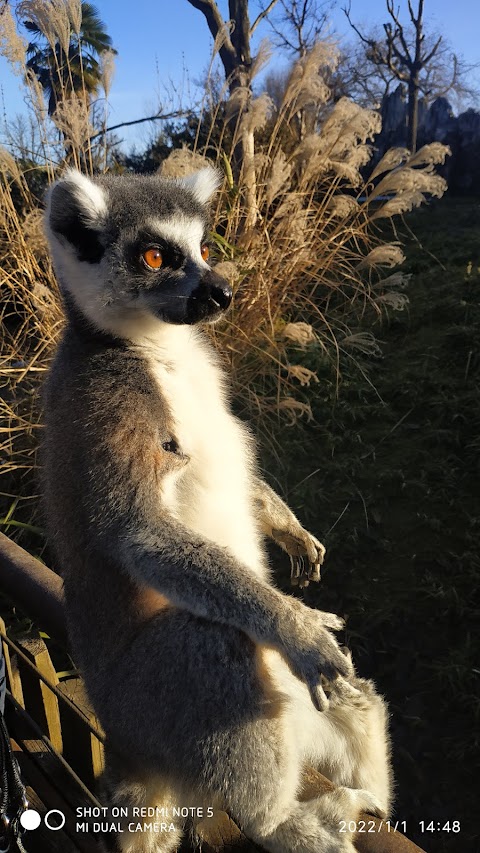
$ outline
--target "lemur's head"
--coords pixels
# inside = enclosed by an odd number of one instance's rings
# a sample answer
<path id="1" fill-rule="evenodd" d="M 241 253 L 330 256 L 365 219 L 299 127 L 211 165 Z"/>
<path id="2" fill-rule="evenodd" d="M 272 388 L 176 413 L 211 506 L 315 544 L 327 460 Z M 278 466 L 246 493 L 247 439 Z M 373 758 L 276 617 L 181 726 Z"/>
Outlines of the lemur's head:
<path id="1" fill-rule="evenodd" d="M 57 275 L 67 303 L 81 313 L 91 325 L 111 334 L 134 338 L 154 331 L 159 322 L 190 325 L 217 319 L 229 306 L 232 296 L 230 285 L 211 269 L 208 263 L 207 227 L 209 202 L 219 184 L 219 176 L 214 169 L 207 167 L 191 176 L 180 179 L 165 179 L 155 176 L 104 176 L 91 179 L 72 169 L 49 190 L 46 227 Z"/>

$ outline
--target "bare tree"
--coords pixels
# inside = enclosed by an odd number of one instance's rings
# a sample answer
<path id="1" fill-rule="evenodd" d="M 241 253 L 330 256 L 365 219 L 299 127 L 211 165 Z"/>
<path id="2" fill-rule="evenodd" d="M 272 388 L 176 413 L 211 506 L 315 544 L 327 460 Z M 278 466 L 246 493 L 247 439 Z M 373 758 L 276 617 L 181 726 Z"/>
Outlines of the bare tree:
<path id="1" fill-rule="evenodd" d="M 351 26 L 365 47 L 365 58 L 380 72 L 384 80 L 394 78 L 407 86 L 407 99 L 408 146 L 412 151 L 416 151 L 418 125 L 419 96 L 431 94 L 434 88 L 435 96 L 444 95 L 461 85 L 461 79 L 467 70 L 454 53 L 449 54 L 442 36 L 426 37 L 423 22 L 424 0 L 419 0 L 416 12 L 412 0 L 408 0 L 409 24 L 403 24 L 399 17 L 399 9 L 394 7 L 394 0 L 386 0 L 386 8 L 391 20 L 383 25 L 384 33 L 382 38 L 363 33 L 352 21 L 350 16 L 351 6 L 343 9 Z"/>
<path id="2" fill-rule="evenodd" d="M 296 59 L 305 55 L 319 39 L 325 37 L 328 27 L 331 12 L 335 5 L 335 0 L 294 0 L 279 0 L 278 13 L 274 17 L 267 12 L 270 26 L 275 35 L 275 45 L 280 49 L 292 55 Z"/>

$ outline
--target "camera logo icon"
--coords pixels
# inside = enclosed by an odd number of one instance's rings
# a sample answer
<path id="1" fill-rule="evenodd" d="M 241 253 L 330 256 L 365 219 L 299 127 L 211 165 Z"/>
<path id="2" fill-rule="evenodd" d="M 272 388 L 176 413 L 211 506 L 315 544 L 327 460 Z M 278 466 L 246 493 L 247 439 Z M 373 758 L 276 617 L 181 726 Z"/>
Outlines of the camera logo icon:
<path id="1" fill-rule="evenodd" d="M 46 827 L 52 831 L 59 831 L 64 827 L 66 820 L 64 813 L 57 809 L 50 809 L 45 815 L 43 819 Z M 42 819 L 38 811 L 29 808 L 23 812 L 20 818 L 20 825 L 26 830 L 35 830 L 40 826 Z"/>

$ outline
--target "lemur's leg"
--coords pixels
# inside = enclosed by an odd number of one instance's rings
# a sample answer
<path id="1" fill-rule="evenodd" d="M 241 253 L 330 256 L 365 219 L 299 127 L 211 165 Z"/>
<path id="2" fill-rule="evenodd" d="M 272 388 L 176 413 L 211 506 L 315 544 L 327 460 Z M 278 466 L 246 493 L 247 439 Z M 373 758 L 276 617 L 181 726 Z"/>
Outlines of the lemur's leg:
<path id="1" fill-rule="evenodd" d="M 127 756 L 136 756 L 154 779 L 179 776 L 172 784 L 188 788 L 190 803 L 227 812 L 247 836 L 272 853 L 355 853 L 349 832 L 340 832 L 340 821 L 357 821 L 364 810 L 382 814 L 388 809 L 389 792 L 352 789 L 357 779 L 370 777 L 361 770 L 364 750 L 368 752 L 367 738 L 382 737 L 369 722 L 369 695 L 360 703 L 358 689 L 342 684 L 340 688 L 347 694 L 330 699 L 332 707 L 320 712 L 315 709 L 307 687 L 295 677 L 286 661 L 276 651 L 253 643 L 243 632 L 196 617 L 173 606 L 147 622 L 127 651 L 109 686 L 112 710 L 100 721 L 112 742 L 121 743 Z M 344 777 L 341 786 L 308 802 L 300 802 L 303 768 L 307 764 L 330 769 Z M 138 853 L 121 838 L 121 853 Z M 113 800 L 120 805 L 121 784 Z M 346 761 L 347 769 L 343 774 L 338 766 Z M 344 701 L 345 712 L 336 710 Z"/>
<path id="2" fill-rule="evenodd" d="M 320 567 L 323 561 L 325 553 L 325 548 L 317 538 L 304 529 L 296 517 L 286 504 L 264 480 L 257 478 L 254 482 L 254 500 L 262 532 L 267 536 L 273 539 L 290 557 L 292 569 L 291 576 L 293 585 L 307 586 L 310 580 L 320 581 Z"/>
<path id="3" fill-rule="evenodd" d="M 381 739 L 385 734 L 376 728 L 376 712 L 372 710 L 368 696 L 360 702 L 358 690 L 352 688 L 346 697 L 343 715 L 339 715 L 334 702 L 332 711 L 317 712 L 300 682 L 287 676 L 284 680 L 282 669 L 268 652 L 261 652 L 266 670 L 272 680 L 268 686 L 268 675 L 264 675 L 264 688 L 269 705 L 267 715 L 250 721 L 248 726 L 235 729 L 235 737 L 228 740 L 221 752 L 224 758 L 216 785 L 228 778 L 228 810 L 247 836 L 272 853 L 354 853 L 350 828 L 358 822 L 362 811 L 384 816 L 390 806 L 390 788 L 382 786 L 382 776 L 389 776 L 382 766 L 388 757 L 377 747 L 373 759 L 379 761 L 379 767 L 371 766 L 372 774 L 364 773 L 364 749 L 371 758 L 371 745 L 367 743 L 368 738 Z M 304 803 L 299 801 L 303 767 L 308 761 L 337 771 L 339 787 Z M 362 777 L 376 785 L 377 791 L 357 787 L 356 780 Z M 340 774 L 339 768 L 344 762 L 347 768 Z M 275 685 L 281 691 L 275 700 Z M 339 723 L 345 727 L 337 732 Z M 215 787 L 215 771 L 212 780 Z"/>
<path id="4" fill-rule="evenodd" d="M 346 681 L 340 678 L 324 686 L 329 698 L 328 705 L 322 713 L 311 711 L 307 704 L 303 687 L 292 683 L 288 691 L 295 694 L 296 700 L 292 705 L 292 713 L 297 715 L 296 736 L 300 752 L 305 763 L 314 767 L 337 785 L 355 789 L 367 789 L 378 803 L 377 812 L 383 817 L 389 815 L 392 801 L 392 779 L 387 707 L 382 697 L 378 695 L 372 682 L 354 677 Z M 299 713 L 301 717 L 301 729 L 298 723 Z"/>
<path id="5" fill-rule="evenodd" d="M 110 825 L 110 829 L 102 834 L 102 841 L 105 853 L 173 853 L 180 844 L 183 833 L 183 820 L 172 816 L 173 806 L 180 805 L 180 798 L 174 794 L 167 782 L 162 783 L 159 776 L 151 775 L 147 769 L 141 773 L 135 772 L 130 765 L 109 749 L 107 744 L 105 754 L 105 768 L 102 778 L 103 798 L 102 805 L 110 810 L 101 821 Z M 146 807 L 159 808 L 158 816 L 152 816 L 140 811 Z M 149 823 L 156 824 L 159 831 L 146 829 Z M 142 825 L 142 831 L 132 831 L 137 824 Z M 116 816 L 126 810 L 126 816 Z M 121 831 L 114 831 L 119 824 Z M 172 821 L 175 825 L 175 830 L 171 829 Z M 112 814 L 112 809 L 120 809 Z"/>
<path id="6" fill-rule="evenodd" d="M 316 763 L 317 769 L 338 785 L 368 789 L 382 805 L 383 815 L 388 816 L 391 808 L 393 784 L 390 753 L 390 739 L 388 729 L 388 709 L 383 697 L 376 692 L 375 685 L 371 681 L 354 677 L 347 682 L 340 678 L 334 682 L 330 693 L 327 717 L 330 721 L 338 744 L 337 751 L 326 753 Z"/>

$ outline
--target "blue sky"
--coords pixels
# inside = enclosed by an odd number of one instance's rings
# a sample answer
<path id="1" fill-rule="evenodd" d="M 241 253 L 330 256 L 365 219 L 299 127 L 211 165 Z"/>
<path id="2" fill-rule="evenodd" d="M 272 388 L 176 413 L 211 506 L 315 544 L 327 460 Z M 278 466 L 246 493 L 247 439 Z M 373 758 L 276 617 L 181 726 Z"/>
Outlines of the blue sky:
<path id="1" fill-rule="evenodd" d="M 184 0 L 136 0 L 133 4 L 115 0 L 93 0 L 118 51 L 115 75 L 110 96 L 110 125 L 156 112 L 159 101 L 167 103 L 166 92 L 174 86 L 188 98 L 188 93 L 201 78 L 207 66 L 212 43 L 203 15 Z M 468 63 L 480 63 L 480 0 L 425 0 L 425 29 L 433 28 L 446 36 L 457 53 L 461 54 Z M 6 61 L 0 56 L 0 83 L 3 94 L 3 105 L 8 119 L 23 110 L 21 81 L 13 76 Z M 351 18 L 365 28 L 388 20 L 385 10 L 385 0 L 351 0 Z M 347 0 L 339 0 L 332 14 L 332 31 L 341 36 L 351 36 L 342 8 Z M 127 148 L 135 141 L 140 148 L 149 138 L 151 133 L 148 125 L 121 133 Z M 255 18 L 259 10 L 258 0 L 250 0 L 251 20 Z M 220 10 L 227 16 L 228 0 L 219 0 Z M 259 38 L 268 34 L 268 26 L 261 26 L 257 31 Z M 278 51 L 272 58 L 273 65 L 284 62 Z M 396 0 L 402 11 L 406 9 L 406 0 Z M 480 69 L 475 76 L 480 82 Z"/>

